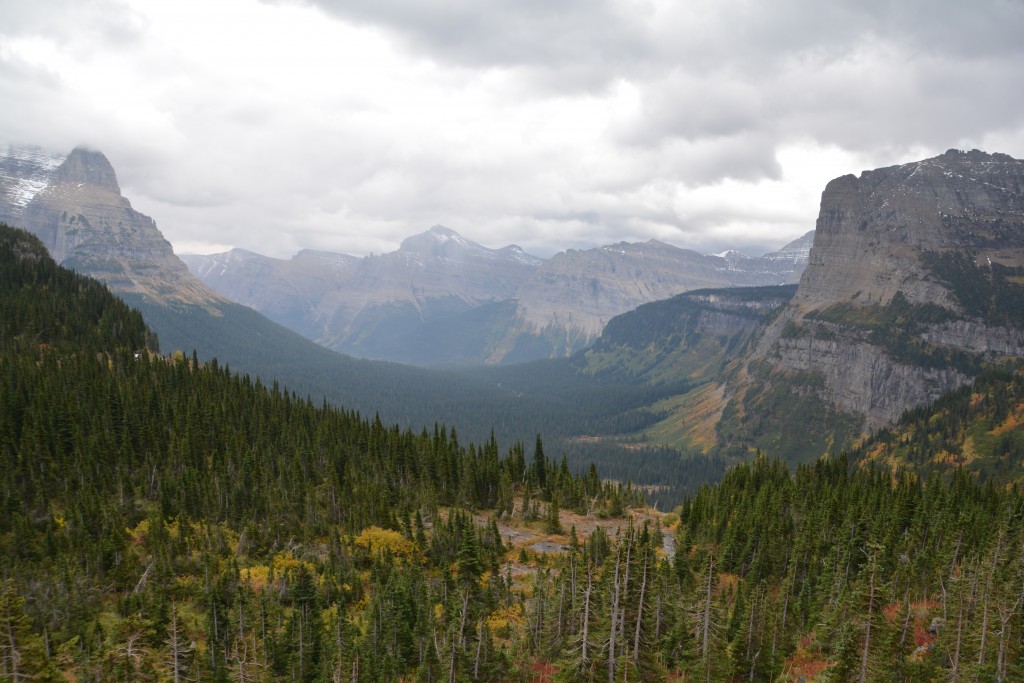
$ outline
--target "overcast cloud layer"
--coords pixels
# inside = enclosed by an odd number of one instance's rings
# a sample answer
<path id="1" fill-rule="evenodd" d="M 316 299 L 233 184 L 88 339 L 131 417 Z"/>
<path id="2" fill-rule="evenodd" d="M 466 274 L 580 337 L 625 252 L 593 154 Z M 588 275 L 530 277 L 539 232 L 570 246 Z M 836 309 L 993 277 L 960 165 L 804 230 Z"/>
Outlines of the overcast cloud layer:
<path id="1" fill-rule="evenodd" d="M 749 0 L 415 0 L 216 0 L 0 0 L 0 139 L 65 153 L 80 143 L 106 152 L 132 205 L 153 216 L 177 251 L 213 252 L 236 246 L 279 257 L 307 247 L 358 254 L 394 250 L 402 238 L 440 223 L 492 248 L 515 243 L 538 255 L 614 242 L 655 239 L 708 252 L 731 246 L 755 252 L 777 247 L 813 228 L 824 183 L 838 175 L 933 156 L 955 146 L 1024 156 L 1024 3 L 1019 0 L 874 0 L 753 2 Z"/>

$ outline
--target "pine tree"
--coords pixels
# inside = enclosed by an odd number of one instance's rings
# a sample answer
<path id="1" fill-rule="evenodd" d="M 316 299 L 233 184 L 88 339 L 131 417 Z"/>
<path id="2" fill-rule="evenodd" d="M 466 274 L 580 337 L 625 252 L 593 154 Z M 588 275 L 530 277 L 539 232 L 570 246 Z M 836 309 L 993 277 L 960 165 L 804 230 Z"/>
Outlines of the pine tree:
<path id="1" fill-rule="evenodd" d="M 532 466 L 532 470 L 538 486 L 541 492 L 547 492 L 547 461 L 544 452 L 540 434 L 537 434 Z"/>
<path id="2" fill-rule="evenodd" d="M 25 600 L 17 593 L 11 580 L 5 580 L 0 588 L 0 674 L 14 683 L 26 683 L 33 680 L 43 667 L 44 662 L 38 637 L 32 633 L 28 618 L 23 610 Z"/>

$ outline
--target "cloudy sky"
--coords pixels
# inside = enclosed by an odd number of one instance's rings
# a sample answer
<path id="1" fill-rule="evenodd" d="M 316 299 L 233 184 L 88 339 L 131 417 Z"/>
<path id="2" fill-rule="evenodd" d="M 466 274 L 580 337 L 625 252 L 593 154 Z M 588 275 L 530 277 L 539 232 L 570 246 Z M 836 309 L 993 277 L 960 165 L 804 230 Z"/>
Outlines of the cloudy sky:
<path id="1" fill-rule="evenodd" d="M 212 252 L 236 246 L 283 258 L 304 247 L 361 254 L 394 250 L 403 238 L 440 223 L 490 247 L 516 243 L 535 254 L 652 238 L 707 252 L 735 246 L 754 253 L 779 246 L 813 228 L 823 184 L 837 175 L 933 156 L 953 147 L 1000 151 L 1024 159 L 1024 0 L 1010 0 L 515 0 L 0 0 L 0 140 L 66 152 L 80 143 L 106 152 L 132 205 L 153 217 L 178 252 Z"/>

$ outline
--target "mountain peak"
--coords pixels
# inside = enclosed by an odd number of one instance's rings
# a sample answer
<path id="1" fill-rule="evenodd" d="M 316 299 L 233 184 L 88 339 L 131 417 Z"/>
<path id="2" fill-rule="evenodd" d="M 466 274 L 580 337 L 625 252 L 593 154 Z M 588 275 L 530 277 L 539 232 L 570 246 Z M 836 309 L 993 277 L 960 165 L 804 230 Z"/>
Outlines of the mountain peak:
<path id="1" fill-rule="evenodd" d="M 84 147 L 76 147 L 56 170 L 55 178 L 67 182 L 77 182 L 99 187 L 119 195 L 120 191 L 115 172 L 110 162 L 102 152 L 88 149 Z"/>
<path id="2" fill-rule="evenodd" d="M 428 255 L 440 255 L 453 249 L 484 249 L 478 245 L 465 239 L 454 230 L 440 225 L 434 225 L 427 231 L 407 238 L 401 242 L 399 251 Z"/>

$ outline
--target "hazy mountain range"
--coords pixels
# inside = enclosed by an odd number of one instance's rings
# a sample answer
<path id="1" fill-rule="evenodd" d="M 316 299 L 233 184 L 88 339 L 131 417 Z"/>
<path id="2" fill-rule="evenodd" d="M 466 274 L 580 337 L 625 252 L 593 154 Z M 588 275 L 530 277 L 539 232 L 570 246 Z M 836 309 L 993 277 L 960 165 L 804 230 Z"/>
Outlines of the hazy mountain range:
<path id="1" fill-rule="evenodd" d="M 515 245 L 490 250 L 440 225 L 405 240 L 395 252 L 361 258 L 328 252 L 302 251 L 289 260 L 275 259 L 239 249 L 219 254 L 181 256 L 194 274 L 225 297 L 251 307 L 328 348 L 356 356 L 422 364 L 455 363 L 504 363 L 570 355 L 593 341 L 611 318 L 644 303 L 699 288 L 795 283 L 802 272 L 813 237 L 811 233 L 773 253 L 752 259 L 733 250 L 720 255 L 704 255 L 656 241 L 610 245 L 587 250 L 568 250 L 546 260 L 528 254 Z"/>
<path id="2" fill-rule="evenodd" d="M 7 146 L 0 155 L 0 191 L 3 195 L 2 217 L 12 224 L 23 224 L 53 246 L 55 259 L 96 274 L 118 291 L 135 292 L 157 301 L 174 300 L 211 306 L 218 298 L 181 273 L 181 260 L 207 286 L 227 299 L 248 306 L 323 346 L 357 357 L 421 364 L 522 362 L 539 358 L 567 356 L 593 342 L 610 319 L 641 304 L 699 288 L 781 284 L 798 282 L 813 238 L 812 232 L 772 253 L 753 258 L 732 250 L 712 256 L 658 242 L 622 243 L 586 250 L 566 250 L 547 260 L 532 256 L 513 244 L 497 250 L 481 246 L 440 225 L 405 240 L 397 251 L 360 258 L 344 254 L 305 250 L 284 261 L 237 248 L 221 254 L 175 256 L 151 219 L 134 211 L 120 193 L 114 171 L 101 153 L 77 148 L 65 159 L 36 149 Z M 98 232 L 83 231 L 82 219 L 94 222 Z M 142 249 L 148 262 L 143 274 L 138 267 Z"/>

